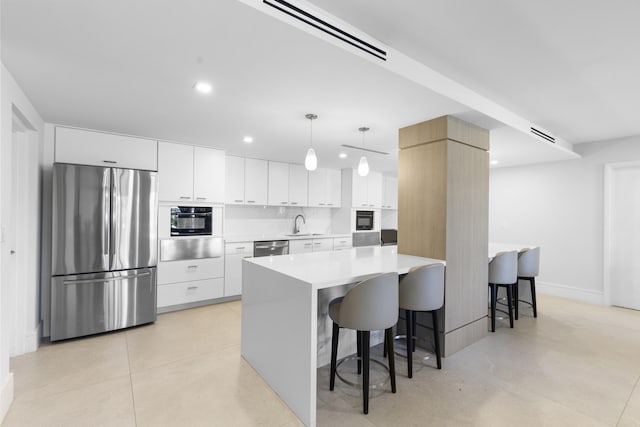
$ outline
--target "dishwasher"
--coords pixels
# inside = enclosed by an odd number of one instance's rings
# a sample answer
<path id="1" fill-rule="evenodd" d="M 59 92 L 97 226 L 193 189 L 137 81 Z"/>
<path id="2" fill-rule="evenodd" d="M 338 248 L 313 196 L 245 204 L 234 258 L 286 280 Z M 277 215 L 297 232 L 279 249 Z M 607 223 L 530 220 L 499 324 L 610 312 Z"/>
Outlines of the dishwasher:
<path id="1" fill-rule="evenodd" d="M 275 240 L 271 241 L 254 241 L 254 251 L 253 253 L 254 257 L 259 257 L 279 255 L 285 255 L 289 253 L 289 240 Z"/>

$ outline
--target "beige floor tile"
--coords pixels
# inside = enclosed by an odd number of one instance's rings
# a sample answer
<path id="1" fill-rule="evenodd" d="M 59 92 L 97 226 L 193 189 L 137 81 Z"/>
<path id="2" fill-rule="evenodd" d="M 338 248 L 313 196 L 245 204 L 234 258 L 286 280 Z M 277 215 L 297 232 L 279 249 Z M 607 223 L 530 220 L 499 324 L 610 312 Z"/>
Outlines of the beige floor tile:
<path id="1" fill-rule="evenodd" d="M 126 333 L 131 372 L 137 372 L 196 355 L 221 351 L 240 343 L 240 314 L 228 306 L 236 303 L 226 303 L 169 313 L 158 316 L 158 320 L 153 324 L 144 327 L 131 330 Z"/>
<path id="2" fill-rule="evenodd" d="M 54 426 L 63 426 L 67 427 L 80 426 L 90 426 L 94 427 L 107 426 L 135 426 L 135 420 L 131 384 L 129 374 L 98 383 L 32 400 L 17 397 L 13 403 L 3 423 L 3 427 Z"/>
<path id="3" fill-rule="evenodd" d="M 295 421 L 296 417 L 248 364 L 240 357 L 239 347 L 235 346 L 223 352 L 211 353 L 170 363 L 160 367 L 148 369 L 132 375 L 137 420 L 139 426 L 209 426 L 214 425 L 227 426 L 282 425 Z"/>
<path id="4" fill-rule="evenodd" d="M 634 391 L 628 401 L 618 424 L 619 427 L 630 427 L 634 426 L 636 427 L 640 427 L 640 380 L 636 385 Z"/>
<path id="5" fill-rule="evenodd" d="M 25 354 L 11 359 L 11 370 L 15 372 L 15 397 L 31 399 L 40 398 L 56 393 L 99 382 L 129 373 L 125 335 L 124 331 L 74 340 L 42 345 L 37 352 Z"/>

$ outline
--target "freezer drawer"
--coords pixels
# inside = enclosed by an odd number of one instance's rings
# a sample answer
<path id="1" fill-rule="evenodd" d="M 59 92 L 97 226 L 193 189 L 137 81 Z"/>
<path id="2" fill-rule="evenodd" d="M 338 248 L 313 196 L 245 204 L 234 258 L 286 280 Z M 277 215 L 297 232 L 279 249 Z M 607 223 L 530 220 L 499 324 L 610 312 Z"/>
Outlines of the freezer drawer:
<path id="1" fill-rule="evenodd" d="M 156 321 L 156 267 L 150 268 L 101 273 L 52 277 L 51 341 L 76 337 L 114 330 Z"/>

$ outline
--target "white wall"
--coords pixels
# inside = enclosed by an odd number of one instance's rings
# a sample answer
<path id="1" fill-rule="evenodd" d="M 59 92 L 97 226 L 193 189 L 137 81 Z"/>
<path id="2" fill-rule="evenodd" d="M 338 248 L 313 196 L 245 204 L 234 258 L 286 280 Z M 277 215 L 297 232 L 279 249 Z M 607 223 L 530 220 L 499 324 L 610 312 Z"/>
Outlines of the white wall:
<path id="1" fill-rule="evenodd" d="M 313 233 L 331 233 L 331 219 L 332 209 L 324 208 L 306 208 L 259 206 L 242 206 L 226 205 L 225 210 L 224 235 L 235 235 L 285 234 L 293 232 L 295 215 L 303 214 L 306 222 L 307 231 Z M 300 227 L 303 221 L 298 220 Z"/>
<path id="2" fill-rule="evenodd" d="M 583 156 L 579 159 L 546 164 L 490 170 L 490 214 L 489 235 L 490 241 L 498 242 L 541 245 L 541 271 L 538 289 L 543 292 L 596 303 L 602 303 L 603 283 L 603 200 L 604 164 L 609 163 L 636 160 L 640 160 L 640 136 L 617 140 L 576 145 L 574 150 Z"/>
<path id="3" fill-rule="evenodd" d="M 24 195 L 27 204 L 33 208 L 24 214 L 23 222 L 30 226 L 33 233 L 28 233 L 35 238 L 22 247 L 27 255 L 21 262 L 30 269 L 37 270 L 25 272 L 25 277 L 31 278 L 18 286 L 7 281 L 7 265 L 10 248 L 2 241 L 0 255 L 0 420 L 4 417 L 13 397 L 13 378 L 9 370 L 9 359 L 11 348 L 18 348 L 22 351 L 34 351 L 37 347 L 37 334 L 39 319 L 37 299 L 38 291 L 37 269 L 39 264 L 38 255 L 38 244 L 40 217 L 39 173 L 38 169 L 41 154 L 43 122 L 39 115 L 6 68 L 2 65 L 0 82 L 0 198 L 2 205 L 0 212 L 0 226 L 6 233 L 10 216 L 8 212 L 14 202 L 11 195 L 13 118 L 17 117 L 31 129 L 17 141 L 21 144 L 27 141 L 30 145 L 25 151 L 21 149 L 17 158 L 29 159 L 29 166 L 36 175 L 26 175 L 30 180 L 30 193 Z M 11 337 L 16 337 L 17 341 L 9 342 Z"/>

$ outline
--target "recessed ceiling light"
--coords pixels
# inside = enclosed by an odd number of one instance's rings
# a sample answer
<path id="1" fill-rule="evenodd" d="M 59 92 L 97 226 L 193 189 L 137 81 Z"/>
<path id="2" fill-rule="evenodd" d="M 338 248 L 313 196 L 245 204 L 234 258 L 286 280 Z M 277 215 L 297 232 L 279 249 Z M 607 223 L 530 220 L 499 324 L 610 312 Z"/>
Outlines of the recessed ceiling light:
<path id="1" fill-rule="evenodd" d="M 490 163 L 492 165 L 497 165 L 499 163 L 498 160 L 491 160 Z"/>
<path id="2" fill-rule="evenodd" d="M 245 136 L 243 139 L 243 142 L 248 143 L 252 143 L 254 141 L 253 137 L 249 136 Z"/>
<path id="3" fill-rule="evenodd" d="M 193 88 L 197 91 L 203 94 L 207 94 L 211 92 L 212 90 L 212 85 L 208 83 L 203 81 L 199 81 L 194 84 Z"/>
<path id="4" fill-rule="evenodd" d="M 345 153 L 340 153 L 339 156 L 339 158 L 343 159 L 347 158 L 347 154 Z"/>

